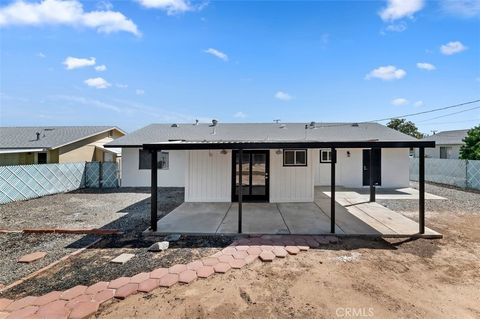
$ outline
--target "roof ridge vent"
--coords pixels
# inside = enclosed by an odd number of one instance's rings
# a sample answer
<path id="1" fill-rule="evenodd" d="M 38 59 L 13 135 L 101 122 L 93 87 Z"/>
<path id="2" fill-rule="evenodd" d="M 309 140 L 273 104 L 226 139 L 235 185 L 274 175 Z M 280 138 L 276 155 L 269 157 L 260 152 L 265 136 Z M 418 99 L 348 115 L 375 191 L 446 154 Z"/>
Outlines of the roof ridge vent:
<path id="1" fill-rule="evenodd" d="M 286 124 L 282 123 L 283 124 L 280 124 L 279 128 L 283 129 L 286 128 Z"/>

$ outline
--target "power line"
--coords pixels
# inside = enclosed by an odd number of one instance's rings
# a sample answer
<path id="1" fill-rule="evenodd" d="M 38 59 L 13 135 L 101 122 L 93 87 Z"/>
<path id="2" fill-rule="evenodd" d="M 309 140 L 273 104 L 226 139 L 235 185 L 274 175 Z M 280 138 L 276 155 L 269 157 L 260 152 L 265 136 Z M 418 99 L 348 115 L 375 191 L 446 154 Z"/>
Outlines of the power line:
<path id="1" fill-rule="evenodd" d="M 453 115 L 458 114 L 469 111 L 477 109 L 480 109 L 480 106 L 479 106 L 468 109 L 459 111 L 447 114 L 440 116 L 439 116 L 425 120 L 423 120 L 416 123 L 419 123 L 428 122 L 428 121 L 437 119 L 450 116 Z"/>
<path id="2" fill-rule="evenodd" d="M 480 102 L 480 98 L 476 100 L 470 101 L 458 104 L 448 106 L 429 110 L 415 113 L 405 114 L 404 115 L 391 117 L 380 119 L 369 121 L 366 122 L 379 122 L 400 118 L 404 118 L 418 115 L 430 113 L 445 110 L 447 109 L 459 107 L 471 104 Z"/>

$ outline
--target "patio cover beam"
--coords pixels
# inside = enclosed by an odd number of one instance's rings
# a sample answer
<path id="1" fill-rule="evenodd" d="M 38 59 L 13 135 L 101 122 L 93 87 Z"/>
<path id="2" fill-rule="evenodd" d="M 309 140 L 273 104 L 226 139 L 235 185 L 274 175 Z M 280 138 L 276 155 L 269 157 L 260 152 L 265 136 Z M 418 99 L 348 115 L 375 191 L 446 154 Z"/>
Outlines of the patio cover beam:
<path id="1" fill-rule="evenodd" d="M 180 141 L 176 142 L 148 143 L 142 145 L 143 149 L 150 150 L 194 150 L 217 149 L 277 149 L 300 148 L 398 148 L 427 147 L 431 148 L 435 147 L 435 141 L 350 141 L 328 142 L 309 141 L 275 142 L 235 142 L 213 141 L 185 142 Z M 121 146 L 125 148 L 130 146 Z"/>
<path id="2" fill-rule="evenodd" d="M 331 210 L 330 214 L 331 226 L 331 233 L 335 233 L 335 183 L 336 185 L 335 176 L 335 169 L 337 157 L 336 150 L 335 148 L 331 148 Z"/>
<path id="3" fill-rule="evenodd" d="M 158 172 L 157 167 L 157 150 L 153 150 L 150 152 L 151 156 L 151 229 L 153 232 L 157 231 L 157 176 Z"/>
<path id="4" fill-rule="evenodd" d="M 425 231 L 425 150 L 422 146 L 419 149 L 419 233 L 424 235 Z"/>
<path id="5" fill-rule="evenodd" d="M 239 149 L 238 151 L 239 161 L 239 181 L 238 202 L 238 233 L 242 233 L 242 211 L 243 191 L 243 162 L 243 149 Z"/>

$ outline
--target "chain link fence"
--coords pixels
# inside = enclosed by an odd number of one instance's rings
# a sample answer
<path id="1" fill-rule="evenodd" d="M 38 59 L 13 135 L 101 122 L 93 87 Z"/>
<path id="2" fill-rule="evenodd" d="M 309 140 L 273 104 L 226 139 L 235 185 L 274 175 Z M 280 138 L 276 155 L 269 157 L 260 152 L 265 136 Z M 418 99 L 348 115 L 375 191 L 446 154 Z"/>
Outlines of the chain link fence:
<path id="1" fill-rule="evenodd" d="M 44 164 L 9 166 L 0 166 L 0 204 L 40 197 L 47 195 L 66 192 L 84 188 L 115 188 L 119 186 L 118 169 L 117 163 L 111 162 L 99 163 L 101 162 L 86 162 L 82 163 Z"/>
<path id="2" fill-rule="evenodd" d="M 451 185 L 463 188 L 480 189 L 480 160 L 441 159 L 433 158 L 425 158 L 425 180 L 428 181 L 443 184 Z M 410 180 L 414 181 L 418 181 L 419 163 L 419 158 L 410 158 Z"/>

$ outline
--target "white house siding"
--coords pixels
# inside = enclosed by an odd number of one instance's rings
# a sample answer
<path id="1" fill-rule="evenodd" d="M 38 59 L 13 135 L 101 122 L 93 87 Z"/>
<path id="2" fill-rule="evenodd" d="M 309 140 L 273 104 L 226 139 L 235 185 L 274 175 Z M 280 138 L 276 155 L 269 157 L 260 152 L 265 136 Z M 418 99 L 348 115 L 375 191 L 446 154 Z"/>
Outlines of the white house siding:
<path id="1" fill-rule="evenodd" d="M 185 200 L 187 202 L 231 202 L 232 158 L 232 152 L 227 150 L 227 154 L 222 154 L 220 150 L 193 150 L 187 152 L 186 175 Z"/>
<path id="2" fill-rule="evenodd" d="M 408 187 L 409 183 L 409 148 L 402 148 L 400 149 L 382 149 L 382 158 L 381 171 L 382 177 L 382 187 L 394 188 L 395 187 Z M 336 185 L 347 187 L 363 187 L 363 149 L 337 149 L 336 181 Z M 315 186 L 330 186 L 330 163 L 319 163 L 315 175 Z M 351 152 L 349 157 L 347 152 Z M 320 151 L 314 150 L 318 153 Z"/>
<path id="3" fill-rule="evenodd" d="M 270 150 L 270 202 L 312 202 L 314 199 L 314 185 L 315 173 L 317 169 L 319 160 L 319 151 L 310 149 L 307 156 L 307 166 L 289 166 L 283 167 L 283 152 L 276 154 L 277 150 Z"/>
<path id="4" fill-rule="evenodd" d="M 150 187 L 150 169 L 139 169 L 139 148 L 122 148 L 122 158 L 121 173 L 122 179 L 121 183 L 122 187 Z M 158 169 L 158 186 L 163 187 L 185 187 L 186 155 L 186 151 L 173 151 L 169 151 L 169 169 Z"/>

